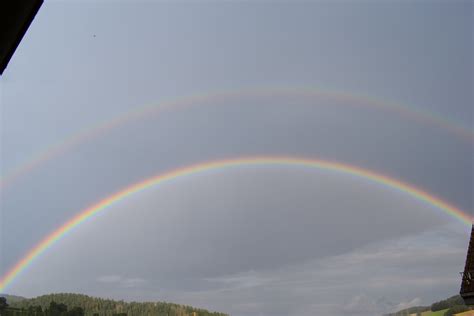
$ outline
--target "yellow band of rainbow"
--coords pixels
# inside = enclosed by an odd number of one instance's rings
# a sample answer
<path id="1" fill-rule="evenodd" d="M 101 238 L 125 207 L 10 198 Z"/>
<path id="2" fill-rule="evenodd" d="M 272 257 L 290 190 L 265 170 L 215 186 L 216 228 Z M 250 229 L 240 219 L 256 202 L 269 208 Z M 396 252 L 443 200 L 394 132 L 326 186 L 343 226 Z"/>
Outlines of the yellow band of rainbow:
<path id="1" fill-rule="evenodd" d="M 173 100 L 139 106 L 128 112 L 113 117 L 94 126 L 90 126 L 81 131 L 33 156 L 25 163 L 6 173 L 0 180 L 0 191 L 18 178 L 57 156 L 62 154 L 79 145 L 92 140 L 107 132 L 134 121 L 157 115 L 164 111 L 188 108 L 202 104 L 208 104 L 218 103 L 235 98 L 244 97 L 283 97 L 328 98 L 337 101 L 344 101 L 347 106 L 353 107 L 370 108 L 376 110 L 384 110 L 402 117 L 411 119 L 417 122 L 440 127 L 467 141 L 469 144 L 474 143 L 474 134 L 472 130 L 447 119 L 439 114 L 427 111 L 423 111 L 396 103 L 363 95 L 334 90 L 320 89 L 309 87 L 273 86 L 275 87 L 259 87 L 235 90 L 211 92 L 206 94 L 200 94 L 177 98 Z"/>
<path id="2" fill-rule="evenodd" d="M 224 169 L 230 167 L 268 165 L 276 166 L 280 165 L 287 166 L 301 166 L 331 171 L 366 179 L 383 186 L 395 189 L 441 210 L 468 225 L 472 225 L 472 217 L 465 212 L 435 196 L 414 186 L 374 171 L 338 162 L 285 156 L 258 156 L 229 159 L 199 163 L 166 172 L 132 185 L 104 199 L 82 211 L 46 237 L 33 248 L 0 279 L 0 292 L 4 291 L 7 286 L 38 257 L 63 236 L 70 231 L 103 210 L 135 193 L 170 180 L 201 173 L 209 170 Z"/>

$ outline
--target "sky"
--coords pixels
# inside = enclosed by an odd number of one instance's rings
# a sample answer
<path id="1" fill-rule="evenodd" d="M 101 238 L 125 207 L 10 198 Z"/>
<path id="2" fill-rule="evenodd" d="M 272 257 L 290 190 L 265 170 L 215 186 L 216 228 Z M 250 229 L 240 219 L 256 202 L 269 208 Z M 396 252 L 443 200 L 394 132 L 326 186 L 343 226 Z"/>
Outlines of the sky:
<path id="1" fill-rule="evenodd" d="M 2 180 L 18 174 L 0 190 L 0 272 L 2 276 L 43 238 L 85 208 L 136 182 L 178 168 L 205 161 L 261 155 L 282 155 L 336 161 L 379 172 L 418 187 L 472 214 L 473 204 L 473 4 L 469 1 L 315 1 L 295 2 L 273 1 L 45 1 L 0 80 L 0 163 Z M 52 292 L 74 292 L 118 299 L 145 301 L 166 300 L 224 312 L 234 315 L 377 315 L 415 305 L 426 305 L 458 293 L 471 228 L 436 208 L 398 191 L 345 174 L 296 166 L 240 166 L 180 178 L 132 195 L 77 227 L 35 260 L 7 289 L 8 293 L 30 297 Z M 126 117 L 120 124 L 108 124 L 118 117 Z M 146 106 L 153 110 L 133 116 Z M 177 100 L 177 105 L 161 106 Z"/>

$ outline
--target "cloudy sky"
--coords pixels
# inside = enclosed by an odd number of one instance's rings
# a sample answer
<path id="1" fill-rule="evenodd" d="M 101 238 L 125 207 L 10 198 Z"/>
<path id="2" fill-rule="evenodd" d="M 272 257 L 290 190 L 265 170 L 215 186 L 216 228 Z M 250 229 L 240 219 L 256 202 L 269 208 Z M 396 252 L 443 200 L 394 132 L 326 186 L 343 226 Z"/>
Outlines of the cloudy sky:
<path id="1" fill-rule="evenodd" d="M 473 6 L 471 1 L 315 1 L 311 2 L 231 1 L 46 1 L 1 79 L 1 193 L 0 276 L 44 237 L 91 204 L 138 181 L 180 167 L 211 160 L 259 155 L 284 155 L 337 161 L 382 173 L 414 185 L 472 214 L 473 204 L 473 79 L 472 40 Z M 376 315 L 413 305 L 428 304 L 458 293 L 470 228 L 435 207 L 395 190 L 345 174 L 294 166 L 242 166 L 202 173 L 162 184 L 131 196 L 73 230 L 41 256 L 7 288 L 10 293 L 29 297 L 52 292 L 75 292 L 126 300 L 168 300 L 238 315 Z"/>

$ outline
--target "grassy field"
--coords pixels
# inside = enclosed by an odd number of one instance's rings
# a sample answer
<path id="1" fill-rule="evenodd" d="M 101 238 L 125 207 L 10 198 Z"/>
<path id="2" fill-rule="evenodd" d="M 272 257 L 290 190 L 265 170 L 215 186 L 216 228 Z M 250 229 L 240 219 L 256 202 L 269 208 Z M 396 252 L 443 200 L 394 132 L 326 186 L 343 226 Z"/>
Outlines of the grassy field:
<path id="1" fill-rule="evenodd" d="M 425 316 L 443 316 L 447 309 L 444 310 L 433 312 L 430 311 L 424 312 L 420 315 Z M 471 310 L 471 311 L 464 312 L 459 314 L 455 314 L 458 316 L 469 316 L 474 315 L 474 311 Z"/>
<path id="2" fill-rule="evenodd" d="M 443 309 L 445 310 L 442 310 L 434 312 L 429 311 L 425 312 L 424 312 L 420 315 L 425 316 L 443 316 L 444 314 L 447 310 L 448 309 Z"/>
<path id="3" fill-rule="evenodd" d="M 471 310 L 471 311 L 464 312 L 459 314 L 455 314 L 458 316 L 472 316 L 474 315 L 474 311 Z"/>

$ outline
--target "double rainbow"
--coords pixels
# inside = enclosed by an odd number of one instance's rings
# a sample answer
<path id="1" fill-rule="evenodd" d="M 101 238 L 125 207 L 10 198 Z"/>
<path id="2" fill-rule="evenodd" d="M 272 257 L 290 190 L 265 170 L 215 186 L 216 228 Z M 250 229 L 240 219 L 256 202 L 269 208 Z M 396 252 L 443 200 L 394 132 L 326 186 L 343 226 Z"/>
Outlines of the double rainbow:
<path id="1" fill-rule="evenodd" d="M 0 279 L 0 292 L 4 291 L 14 280 L 44 252 L 69 232 L 83 223 L 109 207 L 138 192 L 174 179 L 199 174 L 207 171 L 233 168 L 243 166 L 257 166 L 261 165 L 282 166 L 300 166 L 330 171 L 365 179 L 380 185 L 397 190 L 438 209 L 468 225 L 472 224 L 472 217 L 465 212 L 435 196 L 414 186 L 396 179 L 377 172 L 355 166 L 332 161 L 283 156 L 256 156 L 214 161 L 200 163 L 180 168 L 152 177 L 128 187 L 104 199 L 80 212 L 46 237 L 33 248 Z"/>

